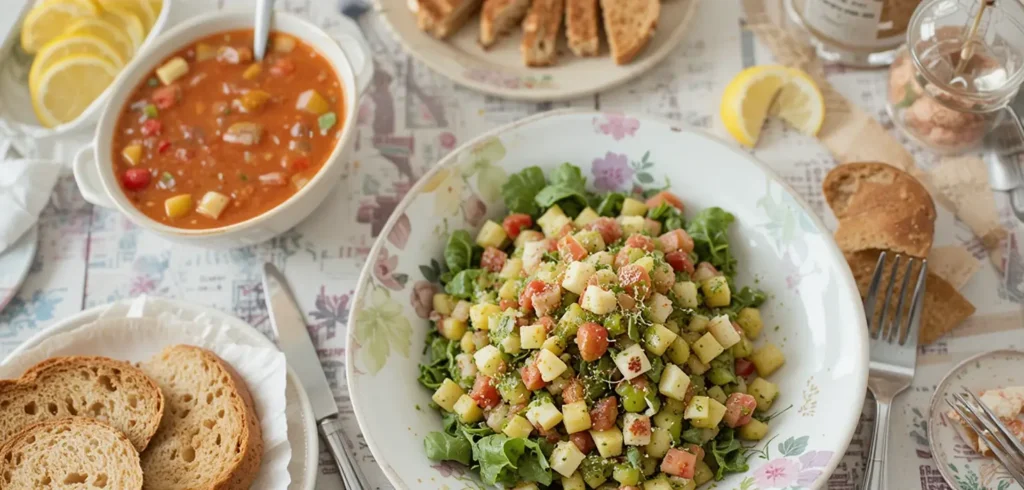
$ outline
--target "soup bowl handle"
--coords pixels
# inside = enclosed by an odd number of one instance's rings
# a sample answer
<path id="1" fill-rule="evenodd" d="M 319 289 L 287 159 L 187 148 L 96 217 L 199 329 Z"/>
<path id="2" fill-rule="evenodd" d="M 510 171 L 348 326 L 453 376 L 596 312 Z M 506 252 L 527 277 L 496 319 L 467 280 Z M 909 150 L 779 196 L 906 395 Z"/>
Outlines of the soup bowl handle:
<path id="1" fill-rule="evenodd" d="M 352 66 L 357 85 L 358 95 L 362 96 L 373 77 L 374 70 L 372 54 L 369 45 L 358 24 L 350 18 L 345 16 L 338 16 L 340 34 L 336 39 Z"/>
<path id="2" fill-rule="evenodd" d="M 94 144 L 90 144 L 78 151 L 73 160 L 73 172 L 78 187 L 85 200 L 92 204 L 113 209 L 115 206 L 111 199 L 105 194 L 94 156 L 95 150 Z"/>

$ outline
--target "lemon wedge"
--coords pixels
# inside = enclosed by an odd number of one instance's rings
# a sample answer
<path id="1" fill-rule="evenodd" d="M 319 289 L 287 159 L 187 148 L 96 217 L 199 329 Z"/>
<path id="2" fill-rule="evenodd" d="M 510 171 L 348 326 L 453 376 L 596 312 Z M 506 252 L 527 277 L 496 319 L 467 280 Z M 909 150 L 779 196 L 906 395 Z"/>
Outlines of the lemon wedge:
<path id="1" fill-rule="evenodd" d="M 77 21 L 67 28 L 65 34 L 70 35 L 90 35 L 98 37 L 109 43 L 111 46 L 115 47 L 124 59 L 130 59 L 133 55 L 135 51 L 135 46 L 130 37 L 122 30 L 118 26 L 100 18 L 84 18 Z"/>
<path id="2" fill-rule="evenodd" d="M 133 45 L 134 51 L 138 51 L 142 44 L 146 36 L 146 31 L 143 23 L 137 15 L 125 9 L 115 6 L 110 6 L 101 12 L 101 18 L 121 28 L 124 33 L 128 36 Z"/>
<path id="3" fill-rule="evenodd" d="M 71 55 L 79 54 L 96 56 L 104 59 L 120 69 L 127 63 L 127 59 L 123 58 L 119 51 L 101 38 L 90 35 L 66 35 L 57 38 L 48 43 L 39 50 L 34 59 L 29 74 L 29 84 L 30 90 L 34 91 L 38 83 L 39 76 L 56 61 Z"/>
<path id="4" fill-rule="evenodd" d="M 147 34 L 155 22 L 158 11 L 154 10 L 151 0 L 98 0 L 100 7 L 105 10 L 119 9 L 129 11 L 140 19 Z"/>
<path id="5" fill-rule="evenodd" d="M 819 131 L 824 120 L 825 109 L 823 96 L 811 77 L 801 70 L 778 65 L 762 65 L 745 69 L 728 84 L 723 94 L 720 109 L 720 116 L 727 131 L 740 143 L 749 147 L 755 146 L 764 123 L 769 115 L 780 117 L 800 132 L 813 136 Z"/>
<path id="6" fill-rule="evenodd" d="M 47 43 L 63 34 L 68 27 L 79 19 L 99 16 L 99 10 L 90 0 L 48 0 L 35 6 L 26 16 L 22 24 L 20 39 L 23 50 L 30 54 L 34 54 Z"/>
<path id="7" fill-rule="evenodd" d="M 84 54 L 74 54 L 54 61 L 38 76 L 35 86 L 30 88 L 32 102 L 37 116 L 42 124 L 47 127 L 53 127 L 74 120 L 113 82 L 119 71 L 118 66 L 99 56 Z"/>

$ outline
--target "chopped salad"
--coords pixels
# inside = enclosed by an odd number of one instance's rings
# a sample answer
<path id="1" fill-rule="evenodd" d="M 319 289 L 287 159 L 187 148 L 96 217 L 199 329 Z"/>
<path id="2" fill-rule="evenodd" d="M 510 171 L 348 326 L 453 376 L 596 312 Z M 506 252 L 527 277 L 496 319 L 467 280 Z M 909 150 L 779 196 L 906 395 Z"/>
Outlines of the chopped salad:
<path id="1" fill-rule="evenodd" d="M 511 176 L 501 190 L 510 214 L 500 223 L 488 220 L 474 237 L 462 229 L 451 234 L 445 249 L 444 292 L 433 296 L 432 330 L 428 336 L 419 381 L 433 392 L 433 405 L 442 413 L 443 429 L 428 435 L 423 443 L 428 459 L 457 462 L 476 469 L 485 483 L 518 490 L 561 489 L 689 490 L 730 473 L 747 471 L 745 441 L 760 441 L 768 432 L 769 413 L 779 388 L 767 378 L 786 362 L 777 345 L 756 342 L 764 326 L 758 307 L 766 300 L 763 292 L 746 286 L 738 290 L 732 279 L 737 267 L 726 236 L 734 215 L 716 207 L 700 210 L 687 220 L 683 202 L 667 190 L 632 196 L 614 192 L 598 196 L 587 191 L 581 170 L 566 162 L 547 176 L 535 166 Z"/>

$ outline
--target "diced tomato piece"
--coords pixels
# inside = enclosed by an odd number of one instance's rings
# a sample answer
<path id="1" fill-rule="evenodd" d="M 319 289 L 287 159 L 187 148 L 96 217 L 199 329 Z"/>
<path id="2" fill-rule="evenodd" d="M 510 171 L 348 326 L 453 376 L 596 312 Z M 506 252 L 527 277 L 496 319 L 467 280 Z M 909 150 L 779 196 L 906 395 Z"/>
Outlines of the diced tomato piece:
<path id="1" fill-rule="evenodd" d="M 495 386 L 492 378 L 482 374 L 478 374 L 476 378 L 470 395 L 477 403 L 482 408 L 492 408 L 498 405 L 501 400 L 499 393 Z"/>
<path id="2" fill-rule="evenodd" d="M 697 461 L 701 461 L 705 458 L 705 453 L 704 449 L 700 446 L 696 444 L 691 443 L 683 444 L 683 449 L 688 452 L 695 455 Z"/>
<path id="3" fill-rule="evenodd" d="M 295 64 L 291 59 L 285 58 L 277 58 L 272 65 L 269 70 L 272 75 L 277 76 L 283 76 L 291 74 L 295 71 Z"/>
<path id="4" fill-rule="evenodd" d="M 694 246 L 693 240 L 684 229 L 676 229 L 661 235 L 658 239 L 662 246 L 662 250 L 667 253 L 671 252 L 680 251 L 687 254 L 693 250 Z"/>
<path id="5" fill-rule="evenodd" d="M 662 472 L 675 476 L 685 478 L 693 478 L 697 460 L 696 455 L 680 449 L 670 448 L 666 454 L 663 460 L 660 468 Z"/>
<path id="6" fill-rule="evenodd" d="M 726 404 L 726 412 L 723 419 L 728 427 L 735 428 L 745 425 L 751 421 L 755 409 L 757 405 L 755 398 L 751 395 L 744 393 L 735 392 L 728 397 Z"/>
<path id="7" fill-rule="evenodd" d="M 524 311 L 534 310 L 538 316 L 543 316 L 552 312 L 560 306 L 561 300 L 561 287 L 557 285 L 549 284 L 539 280 L 532 280 L 523 290 L 519 299 L 520 308 Z"/>
<path id="8" fill-rule="evenodd" d="M 574 227 L 572 223 L 567 223 L 561 227 L 553 236 L 556 240 L 560 240 L 564 237 L 570 235 L 574 231 Z"/>
<path id="9" fill-rule="evenodd" d="M 580 261 L 588 255 L 588 251 L 582 246 L 576 238 L 571 235 L 568 235 L 559 240 L 558 249 L 562 258 L 571 261 Z"/>
<path id="10" fill-rule="evenodd" d="M 160 135 L 162 131 L 162 124 L 160 121 L 153 119 L 147 119 L 142 125 L 140 129 L 141 133 L 145 136 Z"/>
<path id="11" fill-rule="evenodd" d="M 520 213 L 516 213 L 508 216 L 504 219 L 502 225 L 509 238 L 515 239 L 523 229 L 527 229 L 531 227 L 533 223 L 531 216 L 527 214 Z"/>
<path id="12" fill-rule="evenodd" d="M 622 234 L 621 226 L 619 224 L 615 219 L 607 217 L 601 217 L 596 220 L 585 227 L 588 230 L 595 230 L 600 233 L 604 242 L 609 245 L 621 238 Z"/>
<path id="13" fill-rule="evenodd" d="M 675 274 L 672 267 L 666 263 L 657 263 L 651 275 L 654 288 L 656 292 L 664 294 L 668 292 L 675 283 Z"/>
<path id="14" fill-rule="evenodd" d="M 171 148 L 171 144 L 169 141 L 165 140 L 161 140 L 157 145 L 157 149 L 158 153 L 164 153 L 170 149 Z"/>
<path id="15" fill-rule="evenodd" d="M 645 391 L 649 389 L 651 384 L 648 378 L 644 375 L 640 375 L 628 381 L 634 388 L 641 391 Z"/>
<path id="16" fill-rule="evenodd" d="M 622 286 L 626 293 L 636 298 L 641 299 L 646 298 L 651 288 L 651 281 L 650 276 L 646 270 L 642 266 L 634 264 L 630 264 L 624 266 L 619 269 L 618 274 L 619 285 Z"/>
<path id="17" fill-rule="evenodd" d="M 632 234 L 626 241 L 625 246 L 634 248 L 641 249 L 651 253 L 655 248 L 654 241 L 650 237 L 639 234 Z"/>
<path id="18" fill-rule="evenodd" d="M 684 211 L 684 206 L 681 200 L 671 192 L 667 191 L 661 191 L 647 200 L 646 204 L 648 208 L 657 208 L 661 203 L 666 203 L 676 208 L 680 211 Z"/>
<path id="19" fill-rule="evenodd" d="M 499 249 L 494 247 L 487 247 L 484 251 L 481 258 L 481 267 L 495 273 L 500 272 L 504 266 L 507 259 L 507 254 Z"/>
<path id="20" fill-rule="evenodd" d="M 598 431 L 602 431 L 610 429 L 616 425 L 616 420 L 618 416 L 618 404 L 616 396 L 610 396 L 595 402 L 589 413 L 592 424 L 592 430 Z"/>
<path id="21" fill-rule="evenodd" d="M 578 328 L 575 341 L 579 348 L 582 357 L 584 361 L 591 362 L 598 360 L 606 353 L 609 345 L 609 336 L 606 328 L 596 323 L 588 322 L 582 325 Z"/>
<path id="22" fill-rule="evenodd" d="M 753 362 L 743 358 L 739 358 L 735 360 L 735 370 L 736 374 L 744 378 L 754 373 L 755 369 Z"/>
<path id="23" fill-rule="evenodd" d="M 666 253 L 665 258 L 666 262 L 676 271 L 681 271 L 692 275 L 694 273 L 695 267 L 688 254 L 678 251 Z"/>
<path id="24" fill-rule="evenodd" d="M 181 99 L 181 88 L 177 85 L 170 85 L 155 89 L 151 97 L 151 99 L 158 109 L 168 109 L 174 106 Z"/>
<path id="25" fill-rule="evenodd" d="M 583 385 L 577 377 L 572 377 L 563 390 L 562 394 L 563 403 L 565 404 L 574 403 L 583 400 L 585 395 L 585 390 Z"/>
<path id="26" fill-rule="evenodd" d="M 662 228 L 662 224 L 658 221 L 647 218 L 645 218 L 644 225 L 644 231 L 652 235 L 656 235 L 660 234 Z"/>
<path id="27" fill-rule="evenodd" d="M 692 276 L 695 281 L 703 281 L 709 278 L 721 275 L 721 273 L 711 264 L 707 262 L 700 262 L 697 266 L 695 271 Z"/>
<path id="28" fill-rule="evenodd" d="M 524 312 L 533 309 L 533 296 L 537 293 L 543 291 L 546 285 L 543 281 L 537 280 L 533 280 L 526 285 L 520 294 L 519 303 L 520 307 Z"/>
<path id="29" fill-rule="evenodd" d="M 616 255 L 613 262 L 613 265 L 616 270 L 620 269 L 626 265 L 630 264 L 630 253 L 631 247 L 622 247 Z"/>
<path id="30" fill-rule="evenodd" d="M 575 432 L 569 436 L 570 441 L 584 454 L 588 454 L 596 448 L 596 445 L 588 431 Z"/>
<path id="31" fill-rule="evenodd" d="M 520 373 L 525 386 L 528 390 L 535 391 L 544 388 L 547 384 L 542 378 L 542 376 L 538 368 L 532 363 L 521 368 Z"/>
<path id="32" fill-rule="evenodd" d="M 618 303 L 621 309 L 625 311 L 632 311 L 636 306 L 636 300 L 631 296 L 625 293 L 618 293 L 617 298 Z"/>
<path id="33" fill-rule="evenodd" d="M 298 172 L 305 170 L 309 168 L 309 162 L 307 158 L 303 157 L 298 157 L 291 162 L 291 170 Z"/>
<path id="34" fill-rule="evenodd" d="M 514 309 L 518 309 L 518 303 L 514 300 L 504 299 L 499 300 L 499 308 L 504 311 L 510 308 Z M 528 323 L 524 323 L 524 325 L 526 324 Z"/>
<path id="35" fill-rule="evenodd" d="M 122 182 L 125 188 L 129 190 L 139 190 L 148 186 L 152 177 L 149 170 L 140 168 L 132 168 L 125 171 L 122 177 Z"/>
<path id="36" fill-rule="evenodd" d="M 552 317 L 548 316 L 543 316 L 538 319 L 536 323 L 544 326 L 547 333 L 550 333 L 555 327 L 556 323 Z"/>

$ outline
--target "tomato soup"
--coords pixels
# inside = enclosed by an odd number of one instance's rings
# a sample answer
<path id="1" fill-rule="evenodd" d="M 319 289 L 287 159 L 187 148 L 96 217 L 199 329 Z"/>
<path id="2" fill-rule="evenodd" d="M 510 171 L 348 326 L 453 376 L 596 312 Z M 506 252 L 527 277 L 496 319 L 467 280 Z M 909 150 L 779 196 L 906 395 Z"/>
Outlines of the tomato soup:
<path id="1" fill-rule="evenodd" d="M 136 88 L 119 116 L 113 142 L 113 169 L 126 196 L 140 211 L 158 222 L 179 228 L 206 229 L 223 227 L 253 218 L 284 202 L 310 181 L 334 150 L 345 121 L 343 89 L 330 63 L 314 49 L 288 34 L 272 33 L 269 50 L 262 62 L 253 60 L 253 30 L 240 30 L 216 34 L 197 41 L 167 58 Z"/>

